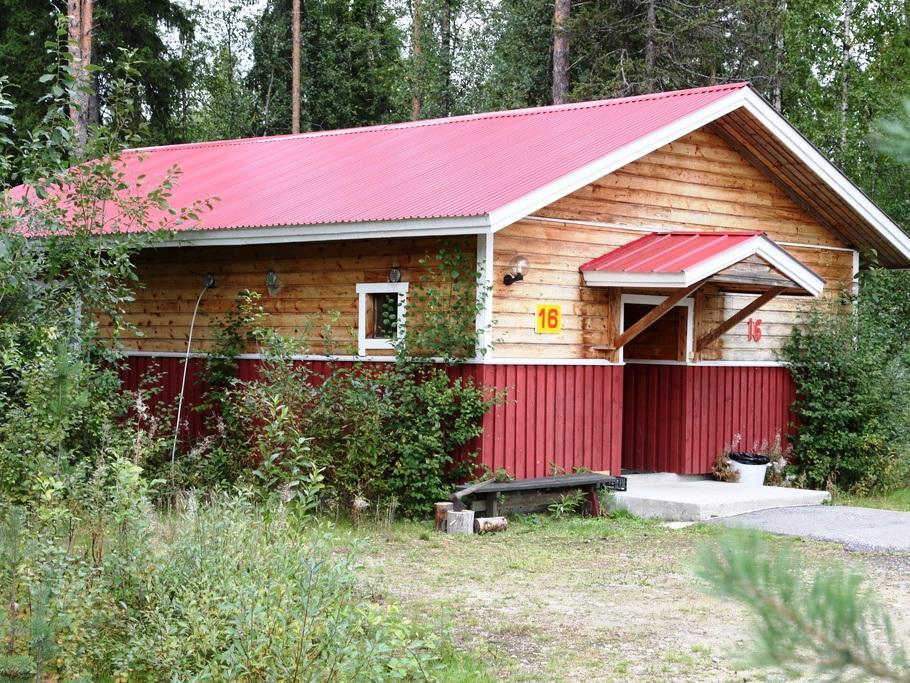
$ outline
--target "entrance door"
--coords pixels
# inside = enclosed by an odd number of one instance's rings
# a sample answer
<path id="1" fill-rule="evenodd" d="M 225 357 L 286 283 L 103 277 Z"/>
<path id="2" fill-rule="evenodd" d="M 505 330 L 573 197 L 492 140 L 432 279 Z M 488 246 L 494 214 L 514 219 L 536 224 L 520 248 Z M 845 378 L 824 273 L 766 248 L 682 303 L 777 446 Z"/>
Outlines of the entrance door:
<path id="1" fill-rule="evenodd" d="M 686 360 L 691 352 L 692 300 L 684 300 L 623 347 L 622 353 L 625 364 L 623 375 L 623 438 L 622 471 L 677 472 L 679 461 L 684 455 L 686 434 L 685 419 Z M 623 329 L 627 329 L 647 314 L 661 301 L 662 297 L 643 297 L 623 296 Z"/>

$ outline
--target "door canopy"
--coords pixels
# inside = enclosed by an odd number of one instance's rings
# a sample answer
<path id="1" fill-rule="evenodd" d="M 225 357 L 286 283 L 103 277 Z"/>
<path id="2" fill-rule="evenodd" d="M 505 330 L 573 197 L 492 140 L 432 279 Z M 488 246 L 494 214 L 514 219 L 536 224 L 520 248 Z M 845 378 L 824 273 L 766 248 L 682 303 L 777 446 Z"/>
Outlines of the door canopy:
<path id="1" fill-rule="evenodd" d="M 820 296 L 825 285 L 822 278 L 761 232 L 654 232 L 581 265 L 580 270 L 587 286 L 644 289 L 689 289 L 702 284 L 712 283 L 724 291 L 759 293 L 771 290 L 789 295 Z"/>

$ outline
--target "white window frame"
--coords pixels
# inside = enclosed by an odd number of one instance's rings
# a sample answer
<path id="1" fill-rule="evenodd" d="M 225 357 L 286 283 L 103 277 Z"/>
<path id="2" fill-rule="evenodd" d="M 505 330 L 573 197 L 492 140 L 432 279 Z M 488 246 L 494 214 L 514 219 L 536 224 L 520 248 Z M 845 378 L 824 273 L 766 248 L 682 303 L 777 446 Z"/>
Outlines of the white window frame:
<path id="1" fill-rule="evenodd" d="M 400 340 L 404 334 L 407 302 L 407 295 L 409 287 L 408 282 L 387 283 L 361 283 L 356 285 L 356 291 L 358 295 L 358 355 L 362 357 L 367 356 L 369 350 L 394 350 L 396 342 Z M 398 307 L 395 339 L 379 338 L 366 338 L 366 331 L 367 295 L 372 294 L 388 294 L 391 293 L 397 294 Z"/>
<path id="2" fill-rule="evenodd" d="M 693 346 L 694 328 L 694 298 L 687 297 L 674 304 L 674 307 L 687 307 L 686 353 L 684 361 L 652 361 L 631 359 L 627 362 L 634 364 L 676 364 L 681 365 L 689 363 L 693 357 L 694 350 Z M 643 304 L 656 306 L 664 302 L 667 297 L 656 295 L 620 294 L 620 334 L 625 331 L 625 323 L 624 310 L 626 304 Z M 624 354 L 624 348 L 620 349 L 619 363 L 625 363 Z"/>

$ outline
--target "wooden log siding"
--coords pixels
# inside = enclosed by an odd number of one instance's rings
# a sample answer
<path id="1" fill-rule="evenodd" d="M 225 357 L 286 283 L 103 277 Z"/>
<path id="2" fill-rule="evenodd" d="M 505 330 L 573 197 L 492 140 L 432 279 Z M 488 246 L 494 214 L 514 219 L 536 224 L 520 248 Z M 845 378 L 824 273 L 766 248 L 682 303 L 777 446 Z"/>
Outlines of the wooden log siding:
<path id="1" fill-rule="evenodd" d="M 505 271 L 511 258 L 519 253 L 529 258 L 531 268 L 524 282 L 507 287 L 497 282 L 494 291 L 495 338 L 501 339 L 495 354 L 510 358 L 525 357 L 605 358 L 604 352 L 596 347 L 610 344 L 601 332 L 613 324 L 615 312 L 608 295 L 584 286 L 577 268 L 584 262 L 640 237 L 642 232 L 609 227 L 578 224 L 569 221 L 586 221 L 641 228 L 692 230 L 762 230 L 776 241 L 844 249 L 847 245 L 792 200 L 765 173 L 748 162 L 709 126 L 678 140 L 536 212 L 536 220 L 522 220 L 495 234 L 494 250 L 497 275 Z M 702 360 L 776 360 L 780 345 L 803 313 L 816 304 L 811 300 L 781 296 L 755 313 L 767 323 L 761 342 L 747 342 L 743 322 L 697 355 Z M 787 250 L 826 280 L 825 295 L 837 298 L 853 277 L 853 252 L 785 246 Z M 752 296 L 727 295 L 708 285 L 696 295 L 695 334 L 704 333 L 750 301 Z M 564 332 L 560 335 L 536 335 L 533 328 L 536 302 L 562 303 Z"/>
<path id="2" fill-rule="evenodd" d="M 357 346 L 357 282 L 386 282 L 391 267 L 401 268 L 403 280 L 415 284 L 427 268 L 419 261 L 428 254 L 434 254 L 444 241 L 438 238 L 394 239 L 225 247 L 189 247 L 146 250 L 137 258 L 138 273 L 144 287 L 136 292 L 136 300 L 128 306 L 126 320 L 138 327 L 141 337 L 129 333 L 123 338 L 126 348 L 139 351 L 184 352 L 194 304 L 200 290 L 203 275 L 210 272 L 216 276 L 216 287 L 206 292 L 201 304 L 194 331 L 194 351 L 209 351 L 216 331 L 215 322 L 233 307 L 239 290 L 248 289 L 260 292 L 263 309 L 269 314 L 266 324 L 286 335 L 303 336 L 311 353 L 354 354 Z M 278 274 L 283 286 L 277 296 L 268 296 L 264 277 L 271 269 Z M 473 263 L 476 254 L 475 237 L 457 240 Z M 323 336 L 326 324 L 332 330 L 327 343 Z"/>

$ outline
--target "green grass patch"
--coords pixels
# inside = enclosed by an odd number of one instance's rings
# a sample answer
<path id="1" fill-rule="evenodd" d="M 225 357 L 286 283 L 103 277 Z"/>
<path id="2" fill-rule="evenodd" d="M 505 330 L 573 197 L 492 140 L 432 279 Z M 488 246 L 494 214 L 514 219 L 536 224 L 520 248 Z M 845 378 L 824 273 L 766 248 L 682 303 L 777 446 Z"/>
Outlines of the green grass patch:
<path id="1" fill-rule="evenodd" d="M 858 496 L 842 493 L 835 494 L 832 501 L 833 505 L 842 505 L 875 508 L 900 511 L 910 511 L 910 488 L 902 488 L 884 494 L 867 496 Z"/>

